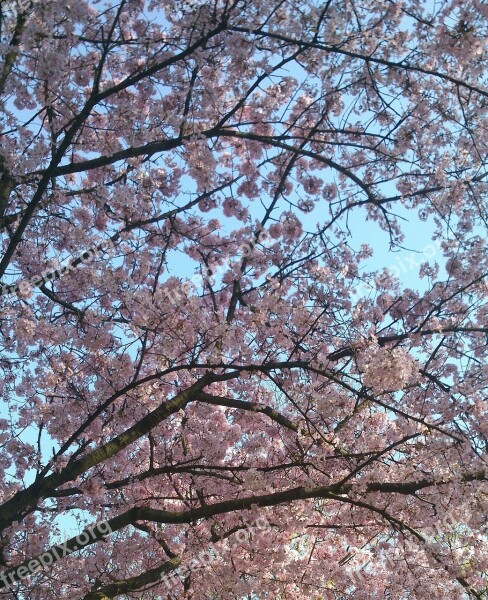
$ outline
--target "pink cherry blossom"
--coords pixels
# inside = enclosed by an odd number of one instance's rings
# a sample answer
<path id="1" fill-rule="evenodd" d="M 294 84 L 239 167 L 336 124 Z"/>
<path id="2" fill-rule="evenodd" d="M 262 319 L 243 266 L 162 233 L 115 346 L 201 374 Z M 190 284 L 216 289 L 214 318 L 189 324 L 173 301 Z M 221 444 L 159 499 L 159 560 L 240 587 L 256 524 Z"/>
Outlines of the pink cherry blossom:
<path id="1" fill-rule="evenodd" d="M 47 1 L 2 3 L 0 97 L 0 588 L 6 598 L 96 600 L 111 598 L 238 599 L 483 599 L 487 593 L 487 325 L 488 319 L 487 184 L 488 8 L 478 0 L 371 2 L 137 0 L 109 3 Z M 107 523 L 106 534 L 90 537 L 99 523 Z M 247 526 L 266 521 L 263 532 Z"/>

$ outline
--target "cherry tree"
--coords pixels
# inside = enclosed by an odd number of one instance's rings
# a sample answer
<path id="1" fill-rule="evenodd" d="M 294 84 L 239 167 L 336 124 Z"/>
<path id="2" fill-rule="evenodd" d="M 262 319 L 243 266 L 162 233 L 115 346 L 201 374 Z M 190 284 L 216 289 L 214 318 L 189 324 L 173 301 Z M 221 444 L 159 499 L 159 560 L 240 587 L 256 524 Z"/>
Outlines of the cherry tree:
<path id="1" fill-rule="evenodd" d="M 0 274 L 1 420 L 0 597 L 35 600 L 132 598 L 267 599 L 487 598 L 487 378 L 487 204 L 488 6 L 479 0 L 208 0 L 40 1 L 1 1 Z M 406 226 L 413 223 L 430 233 L 429 252 L 417 253 L 408 274 L 399 270 L 395 252 L 410 249 Z M 371 237 L 387 240 L 387 252 L 374 254 Z M 206 562 L 195 559 L 204 549 L 214 557 Z M 262 519 L 266 530 L 248 527 Z"/>

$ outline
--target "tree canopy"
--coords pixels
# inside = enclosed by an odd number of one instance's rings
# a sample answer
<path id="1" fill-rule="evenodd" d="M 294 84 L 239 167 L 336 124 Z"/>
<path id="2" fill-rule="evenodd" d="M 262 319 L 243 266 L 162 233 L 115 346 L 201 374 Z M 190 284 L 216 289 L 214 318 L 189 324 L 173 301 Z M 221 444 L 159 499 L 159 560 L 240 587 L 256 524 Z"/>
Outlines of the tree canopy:
<path id="1" fill-rule="evenodd" d="M 486 598 L 488 593 L 487 282 L 488 6 L 477 0 L 212 0 L 2 1 L 0 29 L 0 283 L 0 598 L 25 599 L 192 598 L 196 600 Z M 205 550 L 213 560 L 197 560 Z"/>

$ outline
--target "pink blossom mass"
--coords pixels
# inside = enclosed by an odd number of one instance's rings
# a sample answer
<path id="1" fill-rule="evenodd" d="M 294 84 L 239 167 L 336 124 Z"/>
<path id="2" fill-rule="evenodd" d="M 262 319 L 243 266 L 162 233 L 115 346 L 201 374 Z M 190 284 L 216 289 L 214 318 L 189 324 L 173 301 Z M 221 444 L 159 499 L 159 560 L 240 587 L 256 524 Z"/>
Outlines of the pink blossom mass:
<path id="1" fill-rule="evenodd" d="M 480 0 L 4 0 L 0 2 L 0 545 L 0 598 L 8 600 L 379 600 L 488 599 L 488 200 L 488 5 Z"/>

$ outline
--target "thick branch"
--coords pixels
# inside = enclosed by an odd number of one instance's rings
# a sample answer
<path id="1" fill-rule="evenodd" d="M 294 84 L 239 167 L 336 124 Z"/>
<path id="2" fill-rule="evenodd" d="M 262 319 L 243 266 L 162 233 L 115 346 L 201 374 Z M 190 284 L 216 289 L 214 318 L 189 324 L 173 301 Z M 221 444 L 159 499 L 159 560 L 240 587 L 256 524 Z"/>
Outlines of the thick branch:
<path id="1" fill-rule="evenodd" d="M 84 596 L 82 600 L 108 600 L 127 593 L 140 590 L 148 585 L 156 583 L 160 580 L 162 575 L 171 571 L 180 566 L 181 560 L 178 556 L 165 562 L 156 568 L 150 569 L 137 576 L 110 584 L 103 587 L 98 590 L 91 592 Z"/>
<path id="2" fill-rule="evenodd" d="M 188 389 L 182 391 L 172 399 L 163 403 L 157 408 L 130 428 L 85 456 L 69 464 L 60 473 L 54 473 L 43 479 L 37 480 L 29 487 L 16 493 L 9 501 L 5 502 L 1 508 L 0 528 L 7 527 L 34 508 L 39 500 L 47 495 L 54 489 L 67 482 L 75 480 L 81 474 L 115 455 L 135 441 L 145 435 L 170 415 L 185 407 L 191 400 L 195 400 L 204 387 L 213 381 L 221 381 L 236 377 L 236 373 L 217 375 L 207 373 Z"/>
<path id="3" fill-rule="evenodd" d="M 43 556 L 50 555 L 53 563 L 60 559 L 59 554 L 59 548 L 67 549 L 62 556 L 80 549 L 80 541 L 77 539 L 86 533 L 85 537 L 90 538 L 82 547 L 86 547 L 97 542 L 105 536 L 107 531 L 114 532 L 133 524 L 138 521 L 148 521 L 164 524 L 187 524 L 236 511 L 248 510 L 255 506 L 262 508 L 274 506 L 293 501 L 320 498 L 345 502 L 353 503 L 359 506 L 360 502 L 349 498 L 347 494 L 354 490 L 354 484 L 333 484 L 327 486 L 297 487 L 285 491 L 234 499 L 182 511 L 168 511 L 143 507 L 135 507 L 113 518 L 106 521 L 103 532 L 95 526 L 87 528 L 78 536 L 72 538 L 63 544 L 52 548 L 44 553 Z M 423 479 L 410 482 L 371 482 L 366 484 L 366 492 L 372 493 L 377 492 L 388 494 L 393 493 L 411 495 L 425 488 L 445 485 L 450 482 Z M 10 569 L 4 573 L 5 578 L 15 581 L 19 580 L 18 569 L 26 565 L 32 560 L 38 560 L 38 558 L 28 560 L 16 567 Z M 486 481 L 486 475 L 483 471 L 466 476 L 464 481 Z M 5 584 L 0 580 L 0 590 Z"/>
<path id="4" fill-rule="evenodd" d="M 298 425 L 288 419 L 269 406 L 260 403 L 243 401 L 220 396 L 216 396 L 203 392 L 198 395 L 198 401 L 213 405 L 222 406 L 264 414 L 277 423 L 295 432 L 298 432 Z"/>

